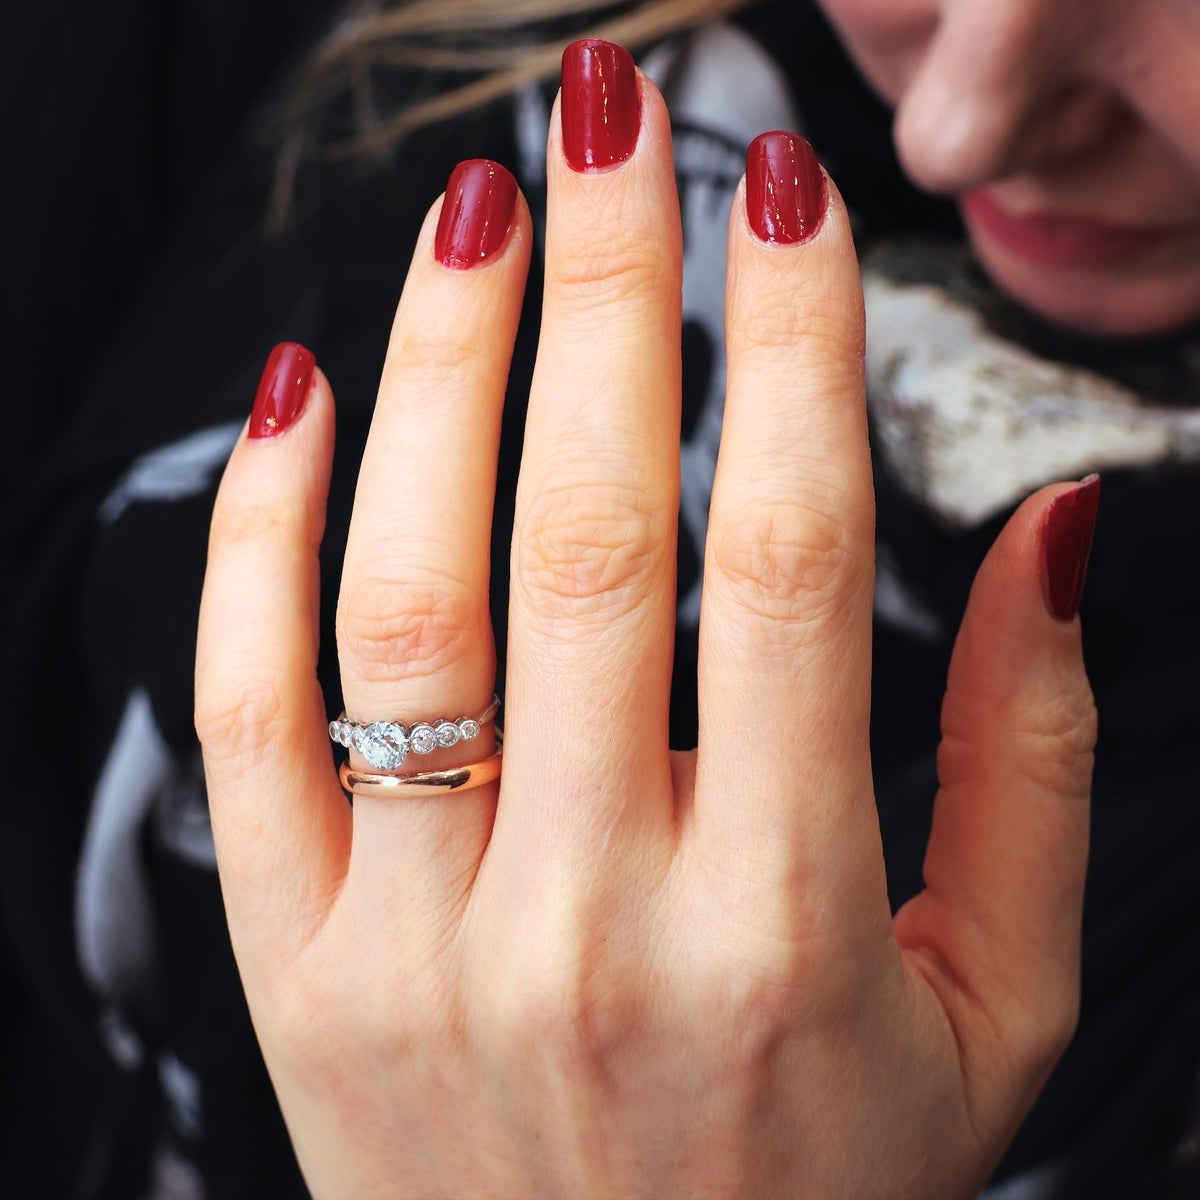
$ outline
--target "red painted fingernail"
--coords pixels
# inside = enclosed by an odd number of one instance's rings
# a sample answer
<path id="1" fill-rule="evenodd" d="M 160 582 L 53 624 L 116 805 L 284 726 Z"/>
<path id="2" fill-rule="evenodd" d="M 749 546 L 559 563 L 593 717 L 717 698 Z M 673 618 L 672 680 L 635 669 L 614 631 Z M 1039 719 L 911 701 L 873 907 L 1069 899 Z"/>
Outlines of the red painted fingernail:
<path id="1" fill-rule="evenodd" d="M 1078 487 L 1054 498 L 1043 517 L 1041 535 L 1043 566 L 1043 593 L 1047 609 L 1054 618 L 1064 622 L 1071 621 L 1077 613 L 1080 605 L 1096 521 L 1101 487 L 1100 477 L 1094 474 L 1085 478 Z"/>
<path id="2" fill-rule="evenodd" d="M 758 237 L 768 243 L 790 244 L 807 241 L 817 233 L 823 221 L 827 204 L 827 193 L 825 179 L 811 145 L 800 135 L 785 131 L 773 131 L 759 135 L 748 148 L 746 168 L 746 207 L 749 223 Z"/>
<path id="3" fill-rule="evenodd" d="M 450 268 L 465 269 L 478 265 L 502 248 L 511 225 L 517 196 L 517 183 L 512 174 L 500 164 L 483 158 L 461 162 L 451 174 L 439 219 L 435 241 L 435 255 L 442 265 Z"/>
<path id="4" fill-rule="evenodd" d="M 600 39 L 585 39 L 569 45 L 563 52 L 561 114 L 564 153 L 569 165 L 577 172 L 594 172 L 622 163 L 632 155 L 636 145 L 640 126 L 641 100 L 633 58 L 623 46 Z"/>
<path id="5" fill-rule="evenodd" d="M 273 437 L 283 432 L 300 416 L 307 398 L 315 365 L 315 358 L 311 352 L 297 343 L 284 342 L 277 345 L 271 351 L 258 386 L 251 416 L 248 437 L 258 439 Z"/>

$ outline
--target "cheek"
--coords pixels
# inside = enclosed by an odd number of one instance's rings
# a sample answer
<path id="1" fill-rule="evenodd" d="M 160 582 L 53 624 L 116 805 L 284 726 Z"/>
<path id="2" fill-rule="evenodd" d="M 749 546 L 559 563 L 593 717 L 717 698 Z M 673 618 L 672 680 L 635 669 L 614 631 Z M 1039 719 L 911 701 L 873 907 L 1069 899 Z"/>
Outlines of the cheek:
<path id="1" fill-rule="evenodd" d="M 868 81 L 885 100 L 895 105 L 918 67 L 939 22 L 940 14 L 936 0 L 818 0 L 819 6 L 839 33 L 845 46 Z"/>
<path id="2" fill-rule="evenodd" d="M 1152 137 L 1170 150 L 1168 156 L 1176 162 L 1175 173 L 1190 177 L 1192 193 L 1200 194 L 1200 122 L 1195 118 L 1200 111 L 1200 71 L 1193 68 L 1173 87 L 1168 81 L 1173 77 L 1165 71 L 1146 80 L 1135 80 L 1135 86 L 1126 89 L 1129 101 L 1151 132 Z M 1200 42 L 1193 49 L 1193 62 L 1200 61 Z"/>
<path id="3" fill-rule="evenodd" d="M 1200 157 L 1191 157 L 1193 148 L 1177 143 L 1162 142 L 1160 153 L 1145 158 L 1127 173 L 1130 178 L 1129 186 L 1148 222 L 1173 226 L 1200 226 Z"/>

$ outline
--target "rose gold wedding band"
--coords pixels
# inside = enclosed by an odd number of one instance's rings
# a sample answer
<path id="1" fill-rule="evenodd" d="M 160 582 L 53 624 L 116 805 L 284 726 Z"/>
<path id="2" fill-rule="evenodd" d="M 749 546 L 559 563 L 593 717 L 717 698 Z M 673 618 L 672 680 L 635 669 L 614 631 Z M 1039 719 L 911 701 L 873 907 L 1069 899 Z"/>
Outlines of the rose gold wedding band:
<path id="1" fill-rule="evenodd" d="M 410 799 L 467 791 L 499 778 L 501 770 L 502 749 L 497 749 L 495 753 L 480 762 L 450 769 L 399 774 L 380 774 L 354 770 L 347 761 L 340 766 L 339 775 L 343 789 L 354 795 L 373 798 Z"/>

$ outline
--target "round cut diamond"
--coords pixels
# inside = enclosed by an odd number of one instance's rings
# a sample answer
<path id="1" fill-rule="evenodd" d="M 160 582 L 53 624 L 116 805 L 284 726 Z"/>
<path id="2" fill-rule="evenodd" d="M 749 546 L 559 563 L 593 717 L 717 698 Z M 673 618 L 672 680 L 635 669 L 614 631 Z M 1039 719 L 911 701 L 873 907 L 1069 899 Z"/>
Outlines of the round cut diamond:
<path id="1" fill-rule="evenodd" d="M 350 746 L 356 750 L 361 751 L 365 732 L 363 728 L 359 727 L 354 727 L 351 731 L 349 741 Z"/>
<path id="2" fill-rule="evenodd" d="M 463 718 L 458 723 L 458 727 L 461 738 L 465 740 L 470 740 L 478 736 L 480 731 L 480 726 L 478 722 L 471 718 Z"/>
<path id="3" fill-rule="evenodd" d="M 407 754 L 409 748 L 407 739 L 401 727 L 392 723 L 376 722 L 367 727 L 363 732 L 361 744 L 356 747 L 373 767 L 379 770 L 392 770 L 399 766 Z"/>
<path id="4" fill-rule="evenodd" d="M 339 741 L 339 731 L 340 727 L 338 721 L 334 721 L 329 724 L 328 730 L 330 738 L 335 741 Z"/>
<path id="5" fill-rule="evenodd" d="M 456 744 L 460 738 L 460 732 L 457 726 L 451 721 L 445 720 L 438 723 L 435 727 L 435 734 L 439 745 L 443 747 L 450 747 Z"/>
<path id="6" fill-rule="evenodd" d="M 423 754 L 430 753 L 438 744 L 438 739 L 434 729 L 429 724 L 421 723 L 412 727 L 410 734 L 412 748 L 416 753 Z"/>

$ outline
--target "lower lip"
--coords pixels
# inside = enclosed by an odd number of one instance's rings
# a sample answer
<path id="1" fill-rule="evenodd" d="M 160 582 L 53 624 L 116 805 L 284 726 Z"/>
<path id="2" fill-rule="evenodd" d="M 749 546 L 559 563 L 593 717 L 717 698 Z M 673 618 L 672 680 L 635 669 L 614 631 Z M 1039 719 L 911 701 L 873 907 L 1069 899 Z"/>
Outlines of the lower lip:
<path id="1" fill-rule="evenodd" d="M 983 192 L 973 192 L 962 196 L 962 204 L 969 222 L 1007 251 L 1043 266 L 1087 268 L 1107 266 L 1132 259 L 1160 245 L 1173 235 L 1171 231 L 1128 228 L 1086 218 L 1048 213 L 1017 217 L 1003 210 Z"/>

